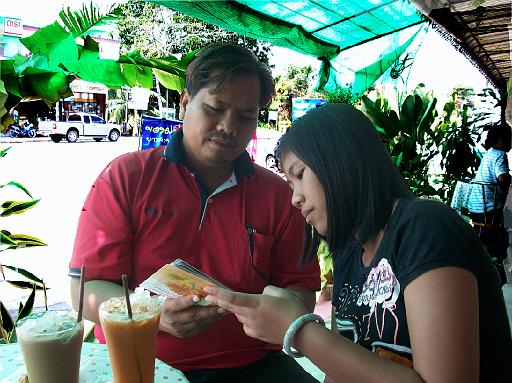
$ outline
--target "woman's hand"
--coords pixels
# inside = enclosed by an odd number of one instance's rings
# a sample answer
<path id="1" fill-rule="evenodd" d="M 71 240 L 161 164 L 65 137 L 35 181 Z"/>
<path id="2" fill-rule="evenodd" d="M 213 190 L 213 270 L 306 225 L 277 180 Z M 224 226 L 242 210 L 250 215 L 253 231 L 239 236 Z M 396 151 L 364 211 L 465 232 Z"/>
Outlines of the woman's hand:
<path id="1" fill-rule="evenodd" d="M 237 318 L 243 325 L 245 333 L 249 336 L 271 343 L 278 344 L 282 344 L 285 333 L 291 323 L 300 316 L 308 312 L 297 294 L 284 289 L 268 285 L 264 290 L 262 294 L 248 294 L 231 291 L 217 287 L 209 286 L 204 289 L 209 295 L 205 298 L 208 301 L 235 314 Z"/>

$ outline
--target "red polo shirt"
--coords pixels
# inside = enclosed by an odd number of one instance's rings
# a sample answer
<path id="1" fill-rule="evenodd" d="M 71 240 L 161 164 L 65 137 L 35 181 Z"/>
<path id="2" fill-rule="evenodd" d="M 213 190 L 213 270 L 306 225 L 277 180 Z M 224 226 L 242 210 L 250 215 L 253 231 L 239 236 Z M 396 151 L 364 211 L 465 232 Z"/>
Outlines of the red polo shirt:
<path id="1" fill-rule="evenodd" d="M 86 200 L 80 217 L 70 269 L 70 276 L 76 276 L 82 264 L 87 266 L 87 280 L 107 280 L 119 282 L 121 274 L 128 274 L 131 289 L 137 286 L 162 266 L 178 258 L 183 259 L 234 290 L 251 293 L 260 293 L 267 284 L 279 286 L 300 285 L 316 291 L 320 286 L 318 265 L 315 261 L 302 268 L 297 267 L 303 240 L 304 221 L 299 211 L 290 204 L 291 190 L 282 179 L 261 167 L 253 165 L 245 152 L 237 159 L 233 176 L 215 191 L 208 196 L 198 179 L 182 163 L 182 131 L 172 137 L 167 149 L 161 147 L 126 154 L 112 161 L 97 178 Z M 261 358 L 270 350 L 279 350 L 280 346 L 272 345 L 247 336 L 234 315 L 228 315 L 203 333 L 191 338 L 182 339 L 163 332 L 158 333 L 157 358 L 183 371 L 207 368 L 225 368 L 248 364 Z M 255 228 L 253 260 L 251 265 L 247 224 Z M 105 338 L 98 324 L 94 334 L 103 343 Z"/>

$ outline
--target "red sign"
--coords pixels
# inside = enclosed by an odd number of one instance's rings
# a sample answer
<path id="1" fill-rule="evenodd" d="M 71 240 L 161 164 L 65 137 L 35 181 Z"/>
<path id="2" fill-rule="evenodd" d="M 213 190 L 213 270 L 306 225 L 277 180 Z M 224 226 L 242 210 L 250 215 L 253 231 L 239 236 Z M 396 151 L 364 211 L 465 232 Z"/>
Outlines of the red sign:
<path id="1" fill-rule="evenodd" d="M 21 36 L 23 32 L 23 25 L 21 19 L 14 18 L 4 17 L 4 34 L 6 35 L 10 35 Z"/>

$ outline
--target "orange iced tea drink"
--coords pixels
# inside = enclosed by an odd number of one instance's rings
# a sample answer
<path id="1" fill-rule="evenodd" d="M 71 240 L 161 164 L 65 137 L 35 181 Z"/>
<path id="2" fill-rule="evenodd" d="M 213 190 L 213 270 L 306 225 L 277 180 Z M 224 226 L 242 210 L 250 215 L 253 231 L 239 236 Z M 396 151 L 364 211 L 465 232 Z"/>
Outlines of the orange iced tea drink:
<path id="1" fill-rule="evenodd" d="M 125 297 L 116 297 L 103 302 L 99 307 L 99 315 L 101 324 L 106 340 L 108 352 L 112 370 L 114 383 L 154 383 L 156 344 L 160 318 L 161 298 L 138 292 L 130 295 L 132 314 L 132 319 L 128 318 Z"/>

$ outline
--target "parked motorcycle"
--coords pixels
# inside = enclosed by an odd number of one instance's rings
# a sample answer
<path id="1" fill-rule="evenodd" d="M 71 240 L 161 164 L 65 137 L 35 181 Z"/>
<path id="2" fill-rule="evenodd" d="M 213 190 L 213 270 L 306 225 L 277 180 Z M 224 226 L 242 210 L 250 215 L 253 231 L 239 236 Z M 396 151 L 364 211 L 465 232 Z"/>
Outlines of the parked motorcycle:
<path id="1" fill-rule="evenodd" d="M 32 123 L 26 122 L 21 126 L 13 125 L 10 128 L 10 133 L 11 137 L 27 137 L 32 138 L 36 137 L 36 131 L 34 128 Z"/>

